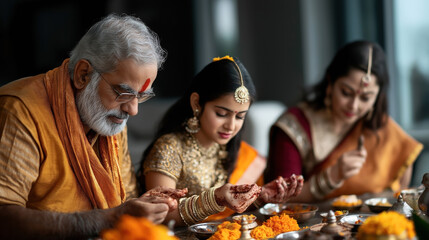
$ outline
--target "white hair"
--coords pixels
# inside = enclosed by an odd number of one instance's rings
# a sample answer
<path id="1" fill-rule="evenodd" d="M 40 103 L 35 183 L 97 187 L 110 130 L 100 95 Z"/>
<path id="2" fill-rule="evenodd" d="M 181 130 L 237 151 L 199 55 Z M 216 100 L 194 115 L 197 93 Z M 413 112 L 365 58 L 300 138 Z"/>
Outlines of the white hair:
<path id="1" fill-rule="evenodd" d="M 70 52 L 70 60 L 68 68 L 71 77 L 73 78 L 73 72 L 76 64 L 79 60 L 84 59 L 88 60 L 98 72 L 109 72 L 114 70 L 118 64 L 118 61 L 132 58 L 139 64 L 156 64 L 159 69 L 166 58 L 166 53 L 161 47 L 159 41 L 158 36 L 152 31 L 138 18 L 126 15 L 121 15 L 111 14 L 93 25 L 81 39 L 74 49 Z"/>

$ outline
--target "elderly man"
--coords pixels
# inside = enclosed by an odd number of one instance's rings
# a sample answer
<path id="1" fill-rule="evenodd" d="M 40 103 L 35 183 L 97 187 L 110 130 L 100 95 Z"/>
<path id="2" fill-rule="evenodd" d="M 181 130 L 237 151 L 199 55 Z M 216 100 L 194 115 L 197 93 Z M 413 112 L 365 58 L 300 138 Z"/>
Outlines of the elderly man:
<path id="1" fill-rule="evenodd" d="M 128 16 L 110 15 L 94 25 L 83 37 L 71 53 L 70 59 L 65 60 L 61 66 L 43 74 L 18 80 L 0 88 L 0 239 L 38 238 L 47 239 L 86 238 L 98 236 L 101 230 L 112 226 L 122 214 L 146 217 L 156 223 L 162 222 L 168 211 L 177 207 L 176 198 L 184 196 L 185 192 L 168 189 L 158 189 L 148 192 L 137 198 L 136 181 L 128 151 L 126 125 L 128 117 L 136 115 L 138 111 L 138 105 L 154 96 L 152 85 L 157 75 L 157 71 L 164 60 L 164 53 L 155 34 L 150 31 L 139 19 Z"/>

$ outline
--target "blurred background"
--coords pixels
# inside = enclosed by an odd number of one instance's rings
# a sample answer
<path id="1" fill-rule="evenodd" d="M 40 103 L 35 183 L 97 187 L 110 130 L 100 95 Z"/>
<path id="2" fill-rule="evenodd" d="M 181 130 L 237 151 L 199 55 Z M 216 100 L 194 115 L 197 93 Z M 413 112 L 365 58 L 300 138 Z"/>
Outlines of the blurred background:
<path id="1" fill-rule="evenodd" d="M 244 64 L 252 76 L 258 91 L 258 101 L 276 101 L 288 106 L 296 104 L 305 88 L 319 81 L 336 50 L 344 44 L 353 40 L 364 39 L 378 42 L 384 49 L 388 57 L 391 82 L 389 93 L 389 113 L 406 131 L 427 146 L 429 142 L 429 13 L 429 1 L 423 0 L 199 0 L 86 0 L 8 0 L 0 2 L 0 85 L 19 78 L 45 72 L 60 65 L 78 41 L 91 25 L 110 13 L 125 13 L 139 17 L 158 34 L 163 47 L 168 53 L 167 60 L 154 85 L 157 99 L 168 99 L 180 96 L 193 76 L 215 57 L 227 54 L 238 57 Z M 429 162 L 424 151 L 415 165 L 416 177 L 413 184 L 420 183 L 422 173 L 429 171 L 423 162 Z"/>

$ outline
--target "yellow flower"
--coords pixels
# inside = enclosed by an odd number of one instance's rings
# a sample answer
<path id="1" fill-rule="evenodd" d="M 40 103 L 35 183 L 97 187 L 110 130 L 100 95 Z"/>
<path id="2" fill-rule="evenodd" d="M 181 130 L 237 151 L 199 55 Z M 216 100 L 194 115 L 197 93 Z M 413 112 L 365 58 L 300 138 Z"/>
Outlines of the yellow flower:
<path id="1" fill-rule="evenodd" d="M 214 63 L 216 61 L 224 60 L 222 59 L 227 59 L 233 62 L 234 62 L 234 59 L 228 55 L 225 56 L 221 58 L 219 57 L 213 58 Z"/>
<path id="2" fill-rule="evenodd" d="M 383 212 L 377 215 L 373 216 L 367 218 L 364 222 L 359 228 L 357 236 L 357 239 L 364 239 L 367 235 L 384 236 L 392 235 L 395 236 L 401 236 L 406 234 L 407 239 L 411 239 L 415 236 L 415 232 L 413 222 L 409 220 L 403 215 L 393 211 Z"/>

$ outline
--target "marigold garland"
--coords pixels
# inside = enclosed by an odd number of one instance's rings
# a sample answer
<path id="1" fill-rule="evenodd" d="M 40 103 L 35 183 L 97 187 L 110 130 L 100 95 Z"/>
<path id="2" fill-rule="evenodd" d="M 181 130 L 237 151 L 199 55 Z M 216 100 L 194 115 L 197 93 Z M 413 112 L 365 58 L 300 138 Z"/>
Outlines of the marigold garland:
<path id="1" fill-rule="evenodd" d="M 286 232 L 300 230 L 300 228 L 296 220 L 290 217 L 286 214 L 280 214 L 272 217 L 262 224 L 262 225 L 255 228 L 250 233 L 253 238 L 258 239 L 264 239 L 271 238 L 281 233 Z M 226 221 L 219 225 L 217 230 L 208 240 L 236 240 L 240 238 L 241 234 L 240 229 L 241 225 L 237 223 L 233 223 Z"/>
<path id="2" fill-rule="evenodd" d="M 135 217 L 128 215 L 123 215 L 113 229 L 109 229 L 105 230 L 101 233 L 101 238 L 104 240 L 179 240 L 176 237 L 168 235 L 168 228 L 163 225 L 156 225 L 147 219 L 142 217 L 141 218 Z"/>
<path id="3" fill-rule="evenodd" d="M 362 225 L 358 229 L 357 239 L 364 239 L 365 236 L 369 235 L 382 236 L 386 236 L 390 235 L 399 236 L 406 235 L 407 239 L 411 239 L 415 237 L 415 231 L 414 227 L 413 222 L 409 220 L 403 215 L 393 211 L 389 211 L 387 212 L 383 212 L 377 215 L 373 216 L 367 218 Z"/>

